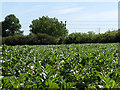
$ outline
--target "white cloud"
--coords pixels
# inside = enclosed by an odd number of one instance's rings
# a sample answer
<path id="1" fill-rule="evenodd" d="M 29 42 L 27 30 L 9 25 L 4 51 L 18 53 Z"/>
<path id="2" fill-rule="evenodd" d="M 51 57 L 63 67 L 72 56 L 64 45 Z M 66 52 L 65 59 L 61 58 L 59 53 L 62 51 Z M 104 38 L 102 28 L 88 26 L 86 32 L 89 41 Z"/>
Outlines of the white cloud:
<path id="1" fill-rule="evenodd" d="M 113 21 L 118 19 L 118 10 L 110 10 L 112 11 L 107 11 L 99 12 L 95 13 L 97 12 L 93 13 L 89 13 L 79 14 L 65 19 L 76 21 L 82 21 L 80 20 L 85 21 L 112 21 L 113 19 Z"/>
<path id="2" fill-rule="evenodd" d="M 82 10 L 84 8 L 78 7 L 76 8 L 69 8 L 60 10 L 56 10 L 55 13 L 60 14 L 66 14 L 76 12 Z"/>
<path id="3" fill-rule="evenodd" d="M 88 15 L 88 19 L 89 18 L 95 19 L 93 18 L 97 19 L 95 18 L 102 20 L 100 19 L 106 20 L 110 20 L 118 18 L 118 10 L 112 10 L 110 11 L 106 11 L 97 13 L 91 14 Z"/>

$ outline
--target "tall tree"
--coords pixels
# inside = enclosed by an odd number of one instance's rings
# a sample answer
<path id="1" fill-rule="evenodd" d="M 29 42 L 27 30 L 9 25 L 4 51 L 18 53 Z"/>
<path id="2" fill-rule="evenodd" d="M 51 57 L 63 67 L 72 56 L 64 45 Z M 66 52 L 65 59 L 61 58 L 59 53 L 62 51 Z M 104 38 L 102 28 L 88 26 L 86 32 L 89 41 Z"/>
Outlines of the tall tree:
<path id="1" fill-rule="evenodd" d="M 29 26 L 30 28 L 30 32 L 35 33 L 33 34 L 41 33 L 45 33 L 52 36 L 56 37 L 65 36 L 67 33 L 68 35 L 68 30 L 65 29 L 65 24 L 63 23 L 61 23 L 57 20 L 59 19 L 54 18 L 50 18 L 47 16 L 42 16 L 42 18 L 39 17 L 39 19 L 33 20 L 31 25 Z"/>
<path id="2" fill-rule="evenodd" d="M 18 17 L 17 19 L 16 16 L 13 14 L 9 14 L 11 15 L 6 16 L 4 21 L 2 21 L 2 35 L 3 37 L 16 34 L 23 34 L 23 31 L 20 31 L 21 27 Z"/>

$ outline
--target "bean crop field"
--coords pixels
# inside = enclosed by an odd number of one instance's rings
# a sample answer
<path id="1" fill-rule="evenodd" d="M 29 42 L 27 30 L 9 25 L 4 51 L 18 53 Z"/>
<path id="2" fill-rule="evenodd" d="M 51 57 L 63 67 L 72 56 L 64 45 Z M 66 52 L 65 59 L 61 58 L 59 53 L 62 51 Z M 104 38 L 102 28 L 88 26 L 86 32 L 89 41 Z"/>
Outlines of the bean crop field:
<path id="1" fill-rule="evenodd" d="M 50 89 L 64 90 L 69 89 L 73 90 L 83 88 L 96 88 L 94 89 L 103 88 L 120 88 L 120 72 L 119 51 L 120 53 L 119 47 L 119 43 L 109 43 L 105 44 L 80 44 L 60 45 L 35 45 L 31 46 L 27 45 L 19 46 L 11 46 L 3 45 L 2 48 L 2 57 L 1 55 L 2 63 L 2 88 L 36 88 L 49 90 Z"/>

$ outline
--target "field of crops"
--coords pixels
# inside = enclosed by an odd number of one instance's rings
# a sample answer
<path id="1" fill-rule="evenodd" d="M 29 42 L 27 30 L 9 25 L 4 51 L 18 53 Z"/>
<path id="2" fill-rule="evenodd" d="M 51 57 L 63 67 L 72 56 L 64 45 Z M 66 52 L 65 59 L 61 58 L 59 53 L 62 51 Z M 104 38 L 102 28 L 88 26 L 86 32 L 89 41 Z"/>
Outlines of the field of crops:
<path id="1" fill-rule="evenodd" d="M 74 88 L 78 88 L 76 89 L 83 88 L 120 88 L 120 75 L 119 50 L 119 43 L 115 43 L 111 44 L 112 43 L 108 44 L 80 44 L 60 45 L 43 45 L 29 46 L 25 45 L 21 46 L 8 46 L 4 45 L 2 49 L 3 50 L 2 55 L 2 61 L 3 59 L 2 68 L 2 76 L 4 76 L 2 79 L 2 88 L 33 88 L 50 89 L 59 89 L 63 90 L 63 88 L 70 89 L 70 88 L 74 90 Z"/>

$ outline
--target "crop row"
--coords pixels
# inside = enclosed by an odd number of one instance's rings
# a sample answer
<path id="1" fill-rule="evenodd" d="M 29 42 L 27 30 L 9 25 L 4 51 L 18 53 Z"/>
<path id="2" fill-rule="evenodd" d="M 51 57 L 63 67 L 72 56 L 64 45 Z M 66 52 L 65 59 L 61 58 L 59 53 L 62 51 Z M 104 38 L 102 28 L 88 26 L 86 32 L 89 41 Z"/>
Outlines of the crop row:
<path id="1" fill-rule="evenodd" d="M 2 51 L 3 49 L 2 58 L 3 62 L 2 63 L 2 76 L 4 76 L 2 79 L 2 87 L 5 88 L 42 88 L 40 89 L 49 88 L 54 88 L 58 89 L 69 88 L 78 88 L 76 89 L 83 88 L 120 88 L 120 75 L 119 54 L 119 44 L 117 43 L 110 44 L 81 44 L 61 45 L 43 45 L 30 46 L 26 45 L 20 46 L 11 46 L 3 45 Z"/>

